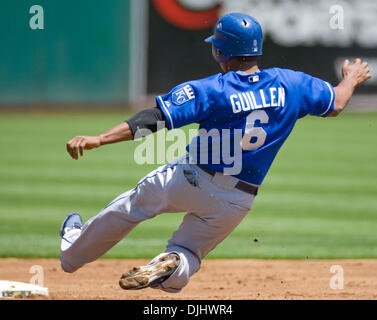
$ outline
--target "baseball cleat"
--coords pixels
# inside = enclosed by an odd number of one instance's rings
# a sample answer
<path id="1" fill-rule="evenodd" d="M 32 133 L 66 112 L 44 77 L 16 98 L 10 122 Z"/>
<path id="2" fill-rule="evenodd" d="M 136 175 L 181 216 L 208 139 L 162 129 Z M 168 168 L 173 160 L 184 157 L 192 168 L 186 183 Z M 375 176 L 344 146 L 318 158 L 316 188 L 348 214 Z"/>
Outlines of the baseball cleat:
<path id="1" fill-rule="evenodd" d="M 119 281 L 120 287 L 126 290 L 135 290 L 142 289 L 148 287 L 153 287 L 157 285 L 165 280 L 176 270 L 179 265 L 180 261 L 179 255 L 174 253 L 170 253 L 161 257 L 153 263 L 146 266 L 135 267 L 131 269 L 127 272 L 122 275 Z"/>
<path id="2" fill-rule="evenodd" d="M 81 216 L 77 213 L 72 213 L 68 215 L 63 222 L 60 231 L 60 236 L 63 238 L 66 232 L 73 229 L 81 229 L 82 227 L 82 221 Z"/>

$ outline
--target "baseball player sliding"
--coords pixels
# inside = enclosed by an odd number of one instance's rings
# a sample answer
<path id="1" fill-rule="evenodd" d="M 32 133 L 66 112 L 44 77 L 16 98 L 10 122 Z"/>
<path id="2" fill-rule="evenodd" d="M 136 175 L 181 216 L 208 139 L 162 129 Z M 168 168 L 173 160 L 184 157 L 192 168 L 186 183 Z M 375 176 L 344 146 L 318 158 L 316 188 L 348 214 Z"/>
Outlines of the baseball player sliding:
<path id="1" fill-rule="evenodd" d="M 371 77 L 367 63 L 357 59 L 351 64 L 347 59 L 342 66 L 343 80 L 335 87 L 324 81 L 301 72 L 276 68 L 259 69 L 256 58 L 262 54 L 262 28 L 255 19 L 245 14 L 231 13 L 220 18 L 216 25 L 214 35 L 205 40 L 212 44 L 213 57 L 220 65 L 222 72 L 204 79 L 192 81 L 179 85 L 167 94 L 156 97 L 156 107 L 139 112 L 126 121 L 97 136 L 78 136 L 67 142 L 67 150 L 72 158 L 77 160 L 84 150 L 90 150 L 108 144 L 131 140 L 145 132 L 154 132 L 159 129 L 158 122 L 162 120 L 169 131 L 192 123 L 199 123 L 200 134 L 192 140 L 186 156 L 160 167 L 143 178 L 134 188 L 120 195 L 84 225 L 78 213 L 71 213 L 64 221 L 61 228 L 61 265 L 64 271 L 73 272 L 86 264 L 99 258 L 122 239 L 141 222 L 164 212 L 187 212 L 181 225 L 168 242 L 165 252 L 158 254 L 148 265 L 134 268 L 120 276 L 119 284 L 124 289 L 139 289 L 150 287 L 170 292 L 179 292 L 189 281 L 190 277 L 200 269 L 202 259 L 233 231 L 249 211 L 260 187 L 278 151 L 291 132 L 297 120 L 307 115 L 326 117 L 336 116 L 347 106 L 355 89 Z M 207 137 L 203 132 L 212 132 Z M 234 162 L 229 163 L 230 154 Z"/>

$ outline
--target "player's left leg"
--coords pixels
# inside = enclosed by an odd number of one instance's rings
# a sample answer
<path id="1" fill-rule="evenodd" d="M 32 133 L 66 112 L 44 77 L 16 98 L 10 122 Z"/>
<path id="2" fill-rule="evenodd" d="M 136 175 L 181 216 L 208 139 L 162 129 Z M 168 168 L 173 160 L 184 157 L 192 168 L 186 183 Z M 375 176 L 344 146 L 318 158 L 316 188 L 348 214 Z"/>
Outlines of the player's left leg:
<path id="1" fill-rule="evenodd" d="M 141 180 L 135 188 L 122 194 L 115 199 L 98 214 L 89 220 L 80 228 L 71 228 L 71 230 L 64 230 L 64 224 L 62 227 L 61 256 L 61 265 L 64 271 L 69 272 L 74 272 L 82 266 L 99 258 L 114 246 L 141 222 L 150 219 L 163 212 L 177 212 L 168 199 L 170 194 L 169 181 L 171 181 L 178 166 L 178 159 L 177 161 L 160 167 L 152 172 Z"/>

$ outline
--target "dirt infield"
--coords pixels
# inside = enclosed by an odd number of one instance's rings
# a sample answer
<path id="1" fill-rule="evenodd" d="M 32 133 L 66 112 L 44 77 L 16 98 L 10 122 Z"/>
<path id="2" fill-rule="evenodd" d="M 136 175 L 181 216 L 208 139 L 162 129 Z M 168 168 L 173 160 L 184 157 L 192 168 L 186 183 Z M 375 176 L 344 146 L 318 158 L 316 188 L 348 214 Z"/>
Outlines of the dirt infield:
<path id="1" fill-rule="evenodd" d="M 230 260 L 204 260 L 200 271 L 193 276 L 189 284 L 179 294 L 171 294 L 149 288 L 137 291 L 124 291 L 117 285 L 120 274 L 131 267 L 145 264 L 148 260 L 100 260 L 86 266 L 73 274 L 66 274 L 61 270 L 59 261 L 54 259 L 12 259 L 0 259 L 0 280 L 5 280 L 29 282 L 33 274 L 29 273 L 31 266 L 38 265 L 43 268 L 44 276 L 44 286 L 49 288 L 50 299 L 69 300 L 85 299 L 95 300 L 99 299 L 150 300 L 167 300 L 179 299 L 194 300 L 201 299 L 217 300 L 290 299 L 377 299 L 377 260 Z M 334 274 L 330 272 L 330 268 L 335 265 L 341 266 L 344 272 L 344 289 L 330 289 L 330 281 Z M 35 297 L 31 299 L 42 299 Z"/>

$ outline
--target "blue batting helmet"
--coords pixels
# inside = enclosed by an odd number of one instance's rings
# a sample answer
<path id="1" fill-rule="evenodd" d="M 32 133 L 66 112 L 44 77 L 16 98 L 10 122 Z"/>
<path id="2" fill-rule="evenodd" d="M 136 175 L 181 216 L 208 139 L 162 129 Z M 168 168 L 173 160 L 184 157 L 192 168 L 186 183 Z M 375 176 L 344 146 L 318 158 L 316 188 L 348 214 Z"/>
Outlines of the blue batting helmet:
<path id="1" fill-rule="evenodd" d="M 263 35 L 261 26 L 254 18 L 248 15 L 239 13 L 230 13 L 220 18 L 217 22 L 214 33 L 215 34 L 204 40 L 213 44 L 213 53 L 214 57 L 217 62 L 225 62 L 233 57 L 244 56 L 257 56 L 262 55 L 262 47 Z"/>

